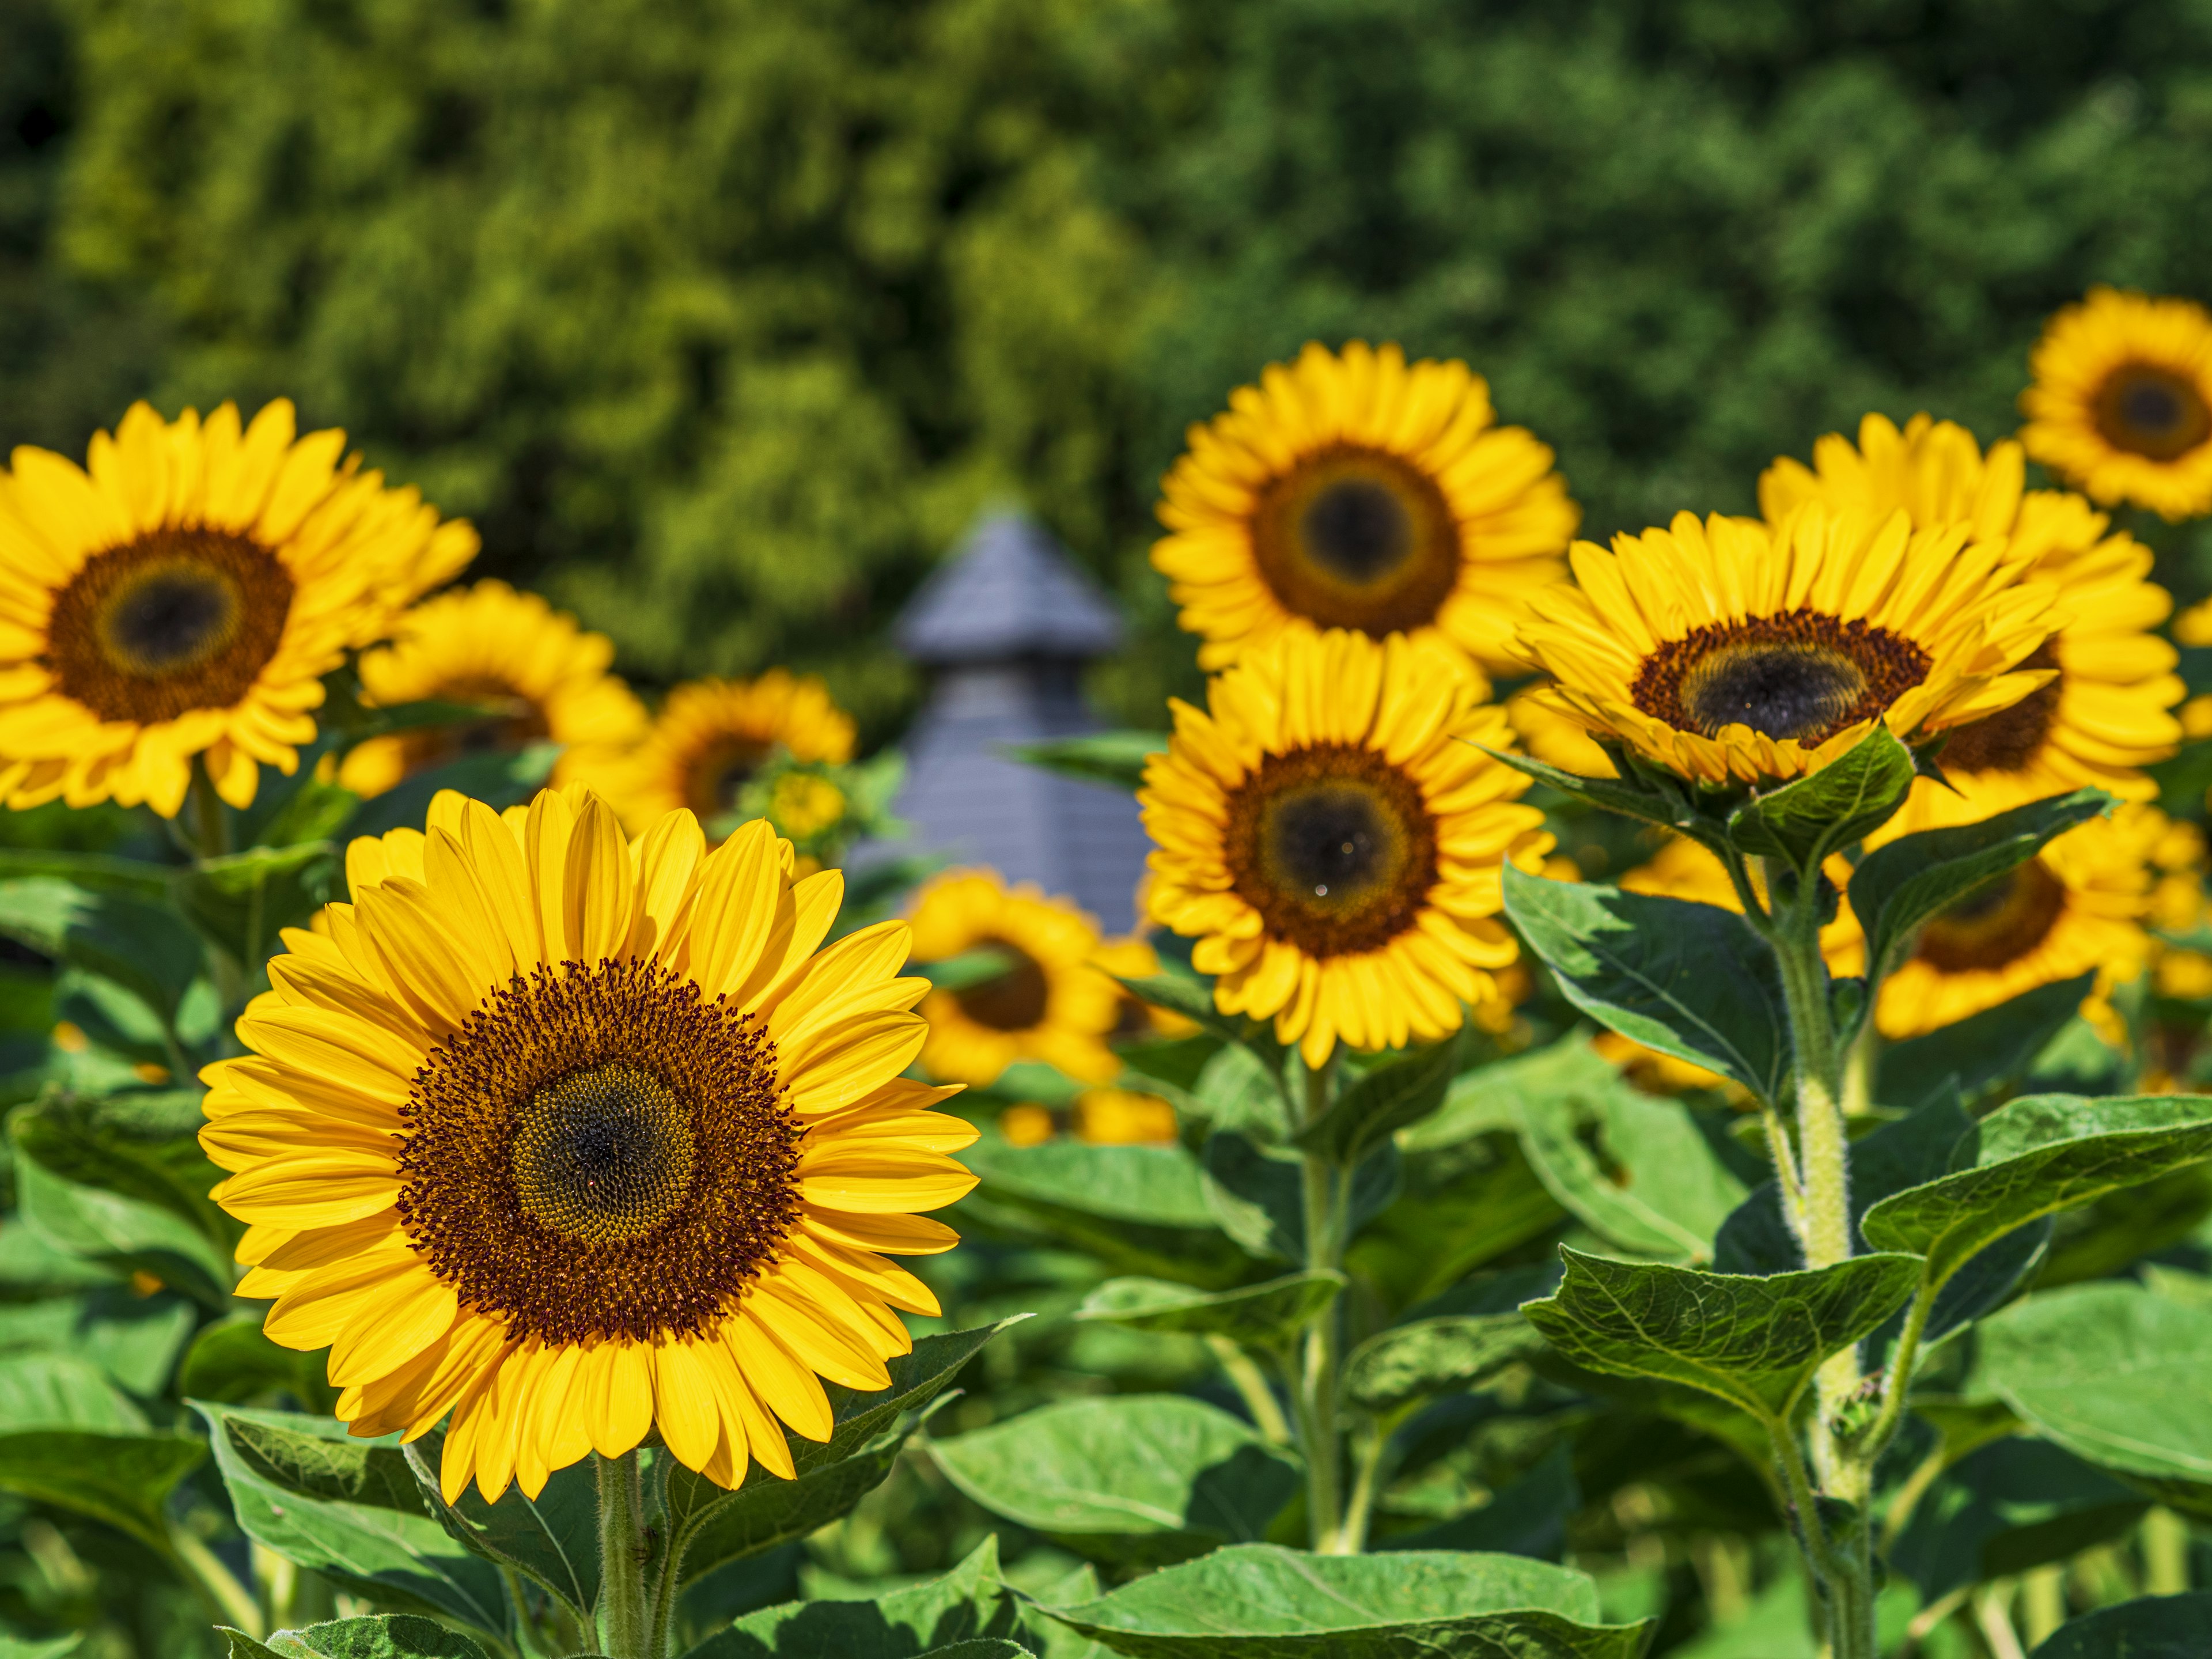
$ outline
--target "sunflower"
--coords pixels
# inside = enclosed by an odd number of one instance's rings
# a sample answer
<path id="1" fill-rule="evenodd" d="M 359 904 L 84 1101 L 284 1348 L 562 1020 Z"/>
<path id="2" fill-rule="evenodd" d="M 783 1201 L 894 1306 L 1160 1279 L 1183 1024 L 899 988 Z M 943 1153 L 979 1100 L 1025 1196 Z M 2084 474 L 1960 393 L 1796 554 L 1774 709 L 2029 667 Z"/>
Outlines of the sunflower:
<path id="1" fill-rule="evenodd" d="M 241 808 L 254 799 L 263 764 L 292 775 L 325 694 L 319 680 L 352 648 L 384 635 L 404 605 L 466 565 L 478 543 L 465 522 L 446 523 L 410 489 L 386 489 L 381 475 L 343 455 L 344 434 L 327 429 L 297 440 L 291 404 L 271 402 L 244 428 L 234 404 L 166 422 L 144 402 L 91 441 L 87 469 L 41 448 L 18 447 L 0 482 L 0 799 L 20 809 L 58 798 L 78 808 L 111 799 L 173 817 L 181 808 L 197 760 L 224 800 Z"/>
<path id="2" fill-rule="evenodd" d="M 886 1387 L 885 1359 L 912 1346 L 893 1309 L 936 1314 L 933 1294 L 884 1254 L 933 1254 L 957 1242 L 949 1228 L 915 1214 L 957 1200 L 975 1182 L 948 1154 L 974 1139 L 970 1126 L 927 1109 L 953 1092 L 901 1078 L 927 1035 L 913 1008 L 927 981 L 896 976 L 909 942 L 904 923 L 879 923 L 817 953 L 842 896 L 837 872 L 793 882 L 791 848 L 756 821 L 710 854 L 690 813 L 672 812 L 630 845 L 605 801 L 575 786 L 501 814 L 446 791 L 429 807 L 427 828 L 355 841 L 346 860 L 353 901 L 328 907 L 329 934 L 294 929 L 237 1028 L 248 1054 L 209 1066 L 202 1146 L 228 1176 L 213 1196 L 247 1228 L 240 1295 L 274 1299 L 266 1334 L 301 1351 L 330 1346 L 329 1376 L 355 1434 L 419 1437 L 451 1413 L 441 1479 L 449 1501 L 473 1478 L 488 1502 L 516 1480 L 527 1494 L 588 1451 L 619 1456 L 655 1431 L 678 1462 L 732 1487 L 753 1460 L 787 1479 L 793 1465 L 778 1423 L 820 1441 L 832 1424 L 818 1376 L 858 1390 Z"/>
<path id="3" fill-rule="evenodd" d="M 1482 702 L 1482 680 L 1459 651 L 1435 635 L 1374 641 L 1358 633 L 1287 634 L 1212 682 L 1207 712 L 1176 700 L 1170 749 L 1148 763 L 1139 801 L 1153 842 L 1149 907 L 1154 921 L 1196 939 L 1193 965 L 1215 978 L 1215 1004 L 1223 1012 L 1273 1020 L 1279 1041 L 1299 1045 L 1309 1066 L 1324 1064 L 1339 1042 L 1372 1050 L 1443 1037 L 1461 1027 L 1467 1006 L 1498 1000 L 1492 972 L 1516 960 L 1516 942 L 1500 920 L 1502 860 L 1536 861 L 1552 843 L 1539 811 L 1517 801 L 1528 780 L 1482 751 L 1511 741 L 1503 711 Z"/>
<path id="4" fill-rule="evenodd" d="M 1092 961 L 1102 943 L 1096 920 L 1064 898 L 1048 898 L 1031 883 L 1009 888 L 993 870 L 949 870 L 927 883 L 916 896 L 912 920 L 916 963 L 932 963 L 973 952 L 996 951 L 1006 962 L 1003 972 L 958 989 L 933 991 L 921 1007 L 931 1030 L 921 1063 L 932 1075 L 980 1085 L 993 1084 L 1016 1060 L 1039 1060 L 1083 1082 L 1108 1083 L 1122 1069 L 1106 1042 L 1120 1018 L 1120 988 Z"/>
<path id="5" fill-rule="evenodd" d="M 1556 585 L 1533 601 L 1540 620 L 1522 626 L 1522 640 L 1558 683 L 1535 694 L 1593 733 L 1627 744 L 1664 768 L 1703 782 L 1787 778 L 1814 771 L 1855 745 L 1878 719 L 1906 740 L 1935 734 L 2008 708 L 2054 678 L 2052 670 L 2009 672 L 2045 641 L 2054 589 L 2021 578 L 2027 556 L 2000 540 L 1973 542 L 1963 523 L 1913 531 L 1905 514 L 1832 514 L 1816 502 L 1797 510 L 1776 529 L 1753 521 L 1679 514 L 1668 529 L 1616 537 L 1613 553 L 1578 542 L 1571 556 L 1578 586 Z"/>
<path id="6" fill-rule="evenodd" d="M 2109 818 L 2093 819 L 2050 842 L 2039 855 L 1965 897 L 1923 928 L 1913 953 L 1883 983 L 1876 1006 L 1876 1026 L 1885 1036 L 1900 1040 L 1950 1025 L 2034 988 L 2095 970 L 2099 976 L 2092 1000 L 2141 973 L 2153 945 L 2143 923 L 2153 898 L 2153 854 L 2168 837 L 2171 823 L 2155 806 L 2130 802 Z M 1953 791 L 1928 780 L 1917 784 L 1903 811 L 1868 840 L 1869 850 L 1917 831 L 1974 823 L 1990 816 L 2006 797 L 1962 777 Z M 1864 936 L 1846 904 L 1823 938 L 1832 972 L 1846 976 L 1864 971 Z"/>
<path id="7" fill-rule="evenodd" d="M 566 746 L 553 778 L 563 783 L 599 775 L 605 763 L 638 741 L 647 725 L 644 709 L 623 681 L 607 672 L 614 648 L 605 635 L 581 631 L 571 616 L 555 612 L 543 599 L 489 579 L 422 604 L 402 617 L 391 646 L 364 654 L 359 665 L 365 701 L 386 707 L 423 699 L 483 706 L 485 720 L 373 738 L 356 746 L 342 763 L 338 781 L 362 796 L 380 793 L 405 778 L 470 754 L 520 750 L 533 741 L 549 740 Z"/>
<path id="8" fill-rule="evenodd" d="M 689 808 L 709 824 L 737 810 L 740 789 L 778 746 L 800 762 L 844 763 L 851 759 L 856 738 L 854 720 L 834 703 L 821 679 L 774 668 L 752 681 L 708 678 L 679 685 L 670 692 L 643 743 L 629 754 L 609 759 L 590 781 L 604 784 L 635 827 L 678 806 Z M 778 805 L 777 822 L 802 837 L 785 816 L 786 809 L 830 823 L 843 813 L 842 798 L 832 805 L 821 797 L 835 786 L 811 775 L 795 775 L 782 786 L 811 796 Z"/>
<path id="9" fill-rule="evenodd" d="M 2028 421 L 2021 435 L 2028 455 L 2076 483 L 2100 503 L 2134 502 L 2172 521 L 2201 515 L 2212 508 L 2212 316 L 2196 302 L 2099 287 L 2051 319 L 2030 360 L 2034 381 L 2021 398 Z"/>
<path id="10" fill-rule="evenodd" d="M 1124 991 L 1119 994 L 1113 1038 L 1124 1042 L 1150 1037 L 1182 1038 L 1196 1035 L 1200 1029 L 1195 1023 L 1173 1011 L 1146 1003 Z M 1160 958 L 1152 945 L 1139 934 L 1104 939 L 1093 952 L 1091 963 L 1117 980 L 1135 980 L 1153 977 L 1161 972 Z"/>
<path id="11" fill-rule="evenodd" d="M 1869 414 L 1861 422 L 1858 447 L 1832 433 L 1815 444 L 1812 469 L 1788 458 L 1778 459 L 1759 479 L 1761 509 L 1771 526 L 1808 501 L 1884 516 L 1902 508 L 1917 530 L 1963 522 L 1977 542 L 2008 538 L 2014 555 L 2029 555 L 2023 574 L 2055 587 L 2057 629 L 2019 666 L 2056 671 L 2056 678 L 2004 710 L 1952 730 L 1941 757 L 1946 774 L 1970 773 L 2010 805 L 2093 785 L 2131 800 L 2154 799 L 2158 787 L 2142 769 L 2172 754 L 2183 733 L 2171 710 L 2185 694 L 2172 647 L 2152 632 L 2172 611 L 2170 595 L 2149 580 L 2152 552 L 2124 533 L 2106 534 L 2110 520 L 2075 494 L 2023 489 L 2025 462 L 2018 442 L 1993 444 L 1986 456 L 1965 428 L 1918 414 L 1900 431 L 1883 416 Z"/>
<path id="12" fill-rule="evenodd" d="M 1495 672 L 1522 664 L 1513 632 L 1527 593 L 1561 575 L 1559 558 L 1580 518 L 1546 447 L 1523 428 L 1496 427 L 1486 384 L 1460 362 L 1406 363 L 1400 348 L 1353 343 L 1340 355 L 1310 343 L 1293 364 L 1269 366 L 1258 386 L 1237 388 L 1228 412 L 1188 432 L 1188 449 L 1165 479 L 1159 517 L 1170 533 L 1154 545 L 1153 562 L 1170 580 L 1182 628 L 1202 636 L 1200 666 L 1221 669 L 1287 629 L 1352 629 L 1373 636 L 1439 631 Z"/>
<path id="13" fill-rule="evenodd" d="M 1582 776 L 1607 778 L 1619 776 L 1613 763 L 1578 720 L 1561 711 L 1548 695 L 1550 683 L 1540 682 L 1516 691 L 1504 702 L 1504 711 L 1522 750 L 1537 760 Z"/>

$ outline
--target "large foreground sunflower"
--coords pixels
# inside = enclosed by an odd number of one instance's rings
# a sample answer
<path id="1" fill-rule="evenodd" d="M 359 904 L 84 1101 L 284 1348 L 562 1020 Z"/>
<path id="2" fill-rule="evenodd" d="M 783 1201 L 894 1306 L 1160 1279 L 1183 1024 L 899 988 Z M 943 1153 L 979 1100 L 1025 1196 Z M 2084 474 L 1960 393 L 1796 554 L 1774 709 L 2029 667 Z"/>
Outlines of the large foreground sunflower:
<path id="1" fill-rule="evenodd" d="M 664 811 L 684 806 L 709 823 L 736 811 L 740 790 L 761 764 L 779 746 L 799 761 L 842 763 L 851 760 L 855 738 L 854 721 L 831 699 L 822 680 L 774 668 L 751 681 L 711 678 L 680 684 L 669 693 L 643 742 L 632 752 L 599 770 L 633 828 L 651 822 Z"/>
<path id="2" fill-rule="evenodd" d="M 247 1229 L 240 1295 L 276 1298 L 264 1328 L 281 1345 L 330 1351 L 338 1413 L 357 1434 L 419 1437 L 451 1413 L 441 1479 L 449 1501 L 473 1478 L 489 1502 L 516 1480 L 528 1494 L 589 1451 L 619 1456 L 655 1431 L 678 1462 L 732 1487 L 753 1460 L 788 1478 L 793 1468 L 781 1429 L 826 1439 L 832 1417 L 817 1375 L 860 1390 L 887 1386 L 886 1358 L 911 1348 L 895 1308 L 935 1314 L 932 1293 L 883 1254 L 932 1254 L 956 1242 L 949 1228 L 915 1214 L 957 1200 L 974 1181 L 948 1154 L 974 1138 L 969 1126 L 927 1109 L 954 1091 L 902 1079 L 927 1034 L 913 1007 L 927 981 L 897 976 L 909 939 L 904 923 L 880 923 L 817 953 L 842 895 L 836 871 L 793 883 L 791 848 L 756 821 L 711 854 L 689 812 L 668 814 L 633 847 L 605 800 L 575 787 L 501 814 L 447 791 L 430 807 L 427 829 L 355 842 L 346 860 L 353 902 L 328 907 L 329 934 L 294 930 L 237 1029 L 249 1054 L 208 1066 L 203 1146 L 230 1175 L 214 1194 Z"/>
<path id="3" fill-rule="evenodd" d="M 1218 1009 L 1273 1021 L 1279 1041 L 1299 1045 L 1309 1066 L 1322 1065 L 1340 1042 L 1370 1050 L 1441 1037 L 1461 1027 L 1466 1006 L 1498 1000 L 1492 973 L 1516 961 L 1516 945 L 1500 920 L 1502 860 L 1537 859 L 1552 843 L 1539 811 L 1517 801 L 1528 780 L 1482 751 L 1510 744 L 1510 731 L 1462 654 L 1440 639 L 1371 641 L 1353 632 L 1285 635 L 1212 682 L 1207 712 L 1176 701 L 1170 750 L 1148 762 L 1139 799 L 1154 842 L 1148 903 L 1154 920 L 1196 939 L 1194 966 L 1213 976 Z"/>
<path id="4" fill-rule="evenodd" d="M 2028 455 L 2078 484 L 2100 503 L 2134 502 L 2174 521 L 2212 511 L 2212 316 L 2194 302 L 2100 287 L 2051 319 L 2031 357 L 2033 382 L 2021 398 L 2028 421 L 2021 435 Z"/>
<path id="5" fill-rule="evenodd" d="M 198 760 L 224 800 L 241 808 L 255 799 L 260 765 L 293 773 L 324 695 L 320 679 L 353 648 L 384 635 L 402 606 L 466 565 L 478 543 L 466 523 L 443 523 L 412 489 L 392 489 L 343 453 L 344 434 L 331 429 L 296 440 L 293 407 L 280 399 L 244 426 L 234 404 L 167 422 L 143 402 L 132 406 L 115 432 L 94 436 L 86 469 L 46 450 L 18 447 L 0 482 L 0 799 L 22 808 L 58 797 L 80 808 L 107 799 L 177 814 Z"/>
<path id="6" fill-rule="evenodd" d="M 1496 427 L 1486 384 L 1460 362 L 1407 363 L 1395 344 L 1376 350 L 1355 341 L 1339 355 L 1310 343 L 1293 364 L 1270 366 L 1257 386 L 1237 388 L 1228 412 L 1188 432 L 1188 450 L 1165 479 L 1159 518 L 1171 533 L 1154 545 L 1153 563 L 1170 578 L 1183 628 L 1202 636 L 1200 665 L 1221 668 L 1286 629 L 1355 629 L 1379 640 L 1391 632 L 1439 631 L 1495 672 L 1521 663 L 1512 633 L 1526 594 L 1559 576 L 1559 559 L 1580 516 L 1553 466 L 1553 452 L 1522 428 Z"/>
<path id="7" fill-rule="evenodd" d="M 2171 612 L 2171 596 L 2149 580 L 2152 552 L 2124 533 L 2106 535 L 2109 520 L 2071 493 L 2024 490 L 2024 461 L 2019 443 L 2002 441 L 1984 455 L 1973 436 L 1960 425 L 1918 414 L 1900 431 L 1884 416 L 1870 414 L 1861 423 L 1857 447 L 1833 433 L 1816 442 L 1811 470 L 1788 457 L 1777 460 L 1759 479 L 1760 506 L 1771 527 L 1809 501 L 1882 516 L 1904 509 L 1916 529 L 1965 523 L 1976 541 L 2009 538 L 2013 554 L 2028 556 L 2023 574 L 2054 586 L 2057 631 L 2019 665 L 2023 670 L 2056 670 L 2056 678 L 2000 712 L 1951 729 L 1941 761 L 1947 775 L 1972 775 L 1989 800 L 2009 805 L 2091 785 L 2134 800 L 2155 798 L 2157 787 L 2142 769 L 2172 754 L 2183 733 L 2171 710 L 2184 694 L 2172 647 L 2152 632 Z"/>
<path id="8" fill-rule="evenodd" d="M 609 672 L 614 647 L 604 635 L 586 632 L 539 597 L 489 580 L 420 605 L 400 620 L 392 645 L 363 655 L 359 672 L 366 700 L 386 707 L 424 699 L 483 706 L 487 717 L 481 722 L 427 728 L 363 742 L 348 755 L 339 775 L 343 786 L 366 796 L 379 793 L 415 774 L 472 753 L 518 750 L 544 739 L 566 745 L 553 776 L 560 783 L 598 775 L 645 733 L 646 711 L 623 682 Z"/>
<path id="9" fill-rule="evenodd" d="M 1906 740 L 1960 726 L 2008 708 L 2053 678 L 2051 670 L 2011 672 L 2047 637 L 2054 589 L 2021 578 L 2027 556 L 2001 541 L 1973 542 L 1964 523 L 1915 531 L 1902 511 L 1885 519 L 1810 504 L 1773 529 L 1749 520 L 1679 514 L 1668 529 L 1616 537 L 1613 553 L 1578 542 L 1571 554 L 1577 586 L 1557 585 L 1533 601 L 1540 619 L 1522 627 L 1522 640 L 1557 683 L 1536 696 L 1573 717 L 1593 735 L 1622 742 L 1675 773 L 1709 782 L 1788 778 L 1817 769 L 1857 743 L 1878 719 Z"/>
<path id="10" fill-rule="evenodd" d="M 1121 1068 L 1107 1042 L 1121 1018 L 1121 989 L 1092 960 L 1102 942 L 1096 921 L 1066 899 L 1048 898 L 1031 883 L 1009 888 L 992 870 L 948 871 L 927 883 L 917 896 L 912 919 L 916 963 L 931 963 L 975 952 L 994 951 L 1005 959 L 1004 971 L 955 989 L 933 991 L 921 1007 L 931 1030 L 921 1061 L 931 1075 L 988 1086 L 1017 1060 L 1044 1060 L 1080 1081 L 1110 1082 Z"/>
<path id="11" fill-rule="evenodd" d="M 2139 975 L 2152 950 L 2143 920 L 2151 905 L 2154 872 L 2150 859 L 2169 833 L 2170 821 L 2154 806 L 2131 802 L 2109 819 L 2093 819 L 2051 842 L 2039 854 L 1960 901 L 1923 929 L 1914 952 L 1885 981 L 1875 1007 L 1877 1028 L 1887 1037 L 1900 1040 L 1949 1025 L 2044 985 L 2096 972 L 2095 994 Z M 1904 811 L 1869 839 L 1869 849 L 1916 831 L 1973 823 L 1990 816 L 2002 799 L 1962 778 L 1954 792 L 1927 780 L 1916 785 Z M 1864 938 L 1846 904 L 1824 939 L 1832 970 L 1844 976 L 1863 972 Z"/>

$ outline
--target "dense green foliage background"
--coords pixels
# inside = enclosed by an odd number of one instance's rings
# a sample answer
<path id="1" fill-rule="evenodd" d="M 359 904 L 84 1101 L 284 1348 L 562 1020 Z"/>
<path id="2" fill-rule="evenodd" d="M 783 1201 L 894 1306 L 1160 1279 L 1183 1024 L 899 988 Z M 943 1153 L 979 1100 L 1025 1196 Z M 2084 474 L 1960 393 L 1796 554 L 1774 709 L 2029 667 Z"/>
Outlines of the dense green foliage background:
<path id="1" fill-rule="evenodd" d="M 911 707 L 912 680 L 875 647 L 876 629 L 983 502 L 1019 497 L 1131 598 L 1149 630 L 1102 688 L 1135 718 L 1189 670 L 1145 556 L 1153 489 L 1186 424 L 1305 337 L 1397 337 L 1413 353 L 1465 355 L 1492 379 L 1501 410 L 1553 441 L 1597 534 L 1695 507 L 1746 508 L 1758 467 L 1869 410 L 1936 409 L 2002 434 L 2042 317 L 2098 279 L 2201 295 L 2212 249 L 2212 4 L 2197 0 L 1617 0 L 1481 4 L 1442 0 L 0 0 L 0 439 L 73 449 L 142 392 L 165 407 L 288 394 L 487 532 L 485 569 L 539 585 L 617 636 L 627 670 L 647 680 L 788 661 L 821 669 L 878 736 Z"/>

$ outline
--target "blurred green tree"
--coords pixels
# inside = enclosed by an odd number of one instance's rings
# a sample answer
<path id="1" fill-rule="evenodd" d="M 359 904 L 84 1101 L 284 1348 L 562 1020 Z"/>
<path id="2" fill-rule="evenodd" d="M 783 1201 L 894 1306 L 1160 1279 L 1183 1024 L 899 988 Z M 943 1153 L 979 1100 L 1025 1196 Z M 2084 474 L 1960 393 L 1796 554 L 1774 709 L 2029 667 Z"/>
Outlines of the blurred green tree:
<path id="1" fill-rule="evenodd" d="M 2201 295 L 2212 251 L 2212 10 L 2197 0 L 1590 0 L 1547 5 L 1422 0 L 0 0 L 0 89 L 15 127 L 0 156 L 0 435 L 70 444 L 141 387 L 167 406 L 288 393 L 487 532 L 485 569 L 542 587 L 617 636 L 627 669 L 648 680 L 784 662 L 821 671 L 878 737 L 911 707 L 909 675 L 875 647 L 879 627 L 977 507 L 1022 498 L 1125 593 L 1145 626 L 1102 687 L 1133 719 L 1194 678 L 1145 556 L 1152 490 L 1186 424 L 1308 337 L 1399 338 L 1413 354 L 1464 355 L 1491 379 L 1502 412 L 1555 443 L 1594 535 L 1694 508 L 1747 508 L 1759 467 L 1871 410 L 1935 410 L 2001 436 L 2042 317 L 2095 280 Z"/>

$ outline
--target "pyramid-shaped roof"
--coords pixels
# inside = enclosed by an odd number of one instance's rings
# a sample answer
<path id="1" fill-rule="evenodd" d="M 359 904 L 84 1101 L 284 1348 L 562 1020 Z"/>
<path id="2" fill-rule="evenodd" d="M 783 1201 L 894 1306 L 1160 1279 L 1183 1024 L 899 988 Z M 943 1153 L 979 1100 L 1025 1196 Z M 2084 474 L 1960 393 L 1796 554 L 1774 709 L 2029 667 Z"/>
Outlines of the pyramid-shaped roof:
<path id="1" fill-rule="evenodd" d="M 899 648 L 917 663 L 930 665 L 1032 657 L 1085 659 L 1109 653 L 1121 643 L 1121 623 L 1113 605 L 1043 527 L 1019 512 L 999 511 L 981 519 L 953 556 L 922 585 L 902 614 L 893 634 Z"/>

